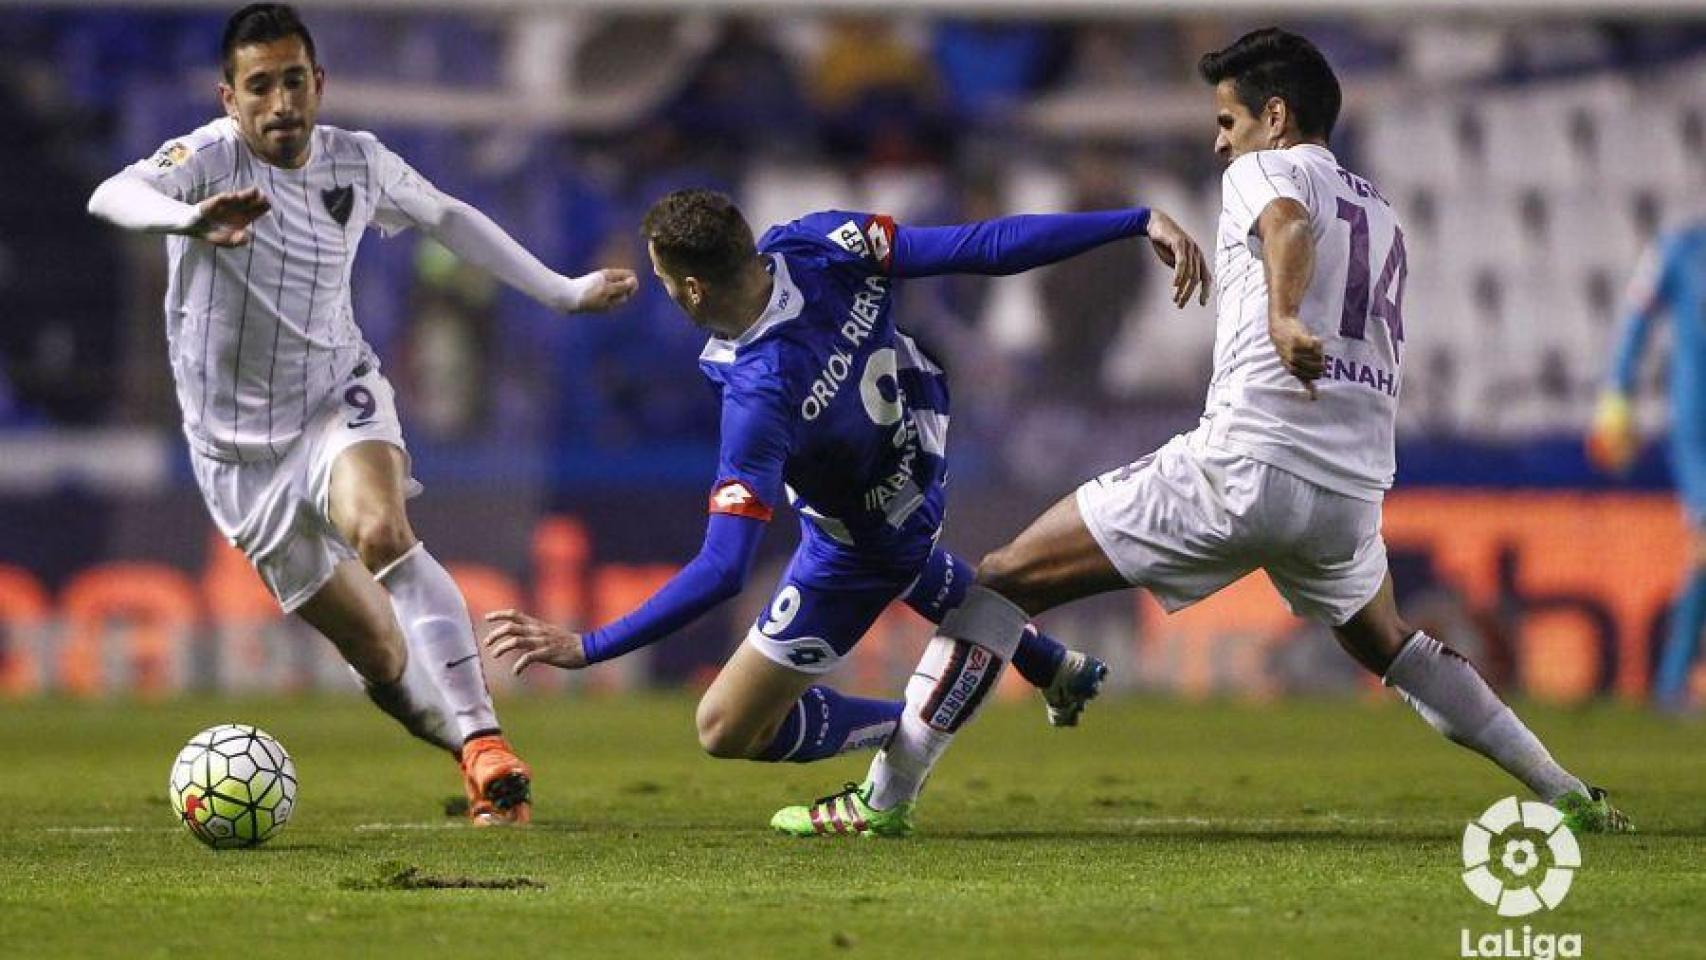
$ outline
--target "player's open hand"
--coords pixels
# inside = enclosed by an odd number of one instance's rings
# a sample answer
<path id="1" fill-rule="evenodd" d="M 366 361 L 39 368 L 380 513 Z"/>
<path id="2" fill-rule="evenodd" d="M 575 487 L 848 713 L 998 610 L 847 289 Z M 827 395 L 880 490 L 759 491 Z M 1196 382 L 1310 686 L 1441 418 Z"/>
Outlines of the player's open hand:
<path id="1" fill-rule="evenodd" d="M 638 280 L 634 271 L 621 268 L 604 268 L 571 280 L 572 289 L 568 310 L 583 312 L 600 312 L 610 310 L 628 301 L 638 291 Z"/>
<path id="2" fill-rule="evenodd" d="M 270 201 L 258 188 L 251 187 L 242 190 L 219 193 L 200 202 L 197 206 L 199 213 L 197 220 L 185 231 L 189 235 L 220 247 L 238 247 L 248 243 L 252 236 L 250 225 L 270 210 Z"/>
<path id="3" fill-rule="evenodd" d="M 571 670 L 581 669 L 588 666 L 582 640 L 582 635 L 512 609 L 506 609 L 486 614 L 485 621 L 497 626 L 485 639 L 485 645 L 492 656 L 500 657 L 513 653 L 519 654 L 512 666 L 512 672 L 518 675 L 531 664 L 543 663 Z"/>
<path id="4" fill-rule="evenodd" d="M 1289 372 L 1303 382 L 1311 401 L 1317 398 L 1315 382 L 1325 372 L 1325 357 L 1322 340 L 1312 334 L 1299 318 L 1292 316 L 1270 317 L 1269 328 L 1270 338 L 1283 364 Z"/>
<path id="5" fill-rule="evenodd" d="M 1187 306 L 1195 294 L 1201 304 L 1207 305 L 1212 279 L 1205 257 L 1197 243 L 1169 216 L 1158 210 L 1151 210 L 1147 234 L 1158 256 L 1164 264 L 1174 269 L 1173 288 L 1173 302 L 1180 308 Z"/>

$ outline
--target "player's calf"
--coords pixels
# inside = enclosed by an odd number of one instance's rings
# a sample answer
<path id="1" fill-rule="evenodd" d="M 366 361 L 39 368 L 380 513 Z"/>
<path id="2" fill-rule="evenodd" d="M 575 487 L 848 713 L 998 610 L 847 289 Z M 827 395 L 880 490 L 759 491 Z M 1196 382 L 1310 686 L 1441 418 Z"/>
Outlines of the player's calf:
<path id="1" fill-rule="evenodd" d="M 906 707 L 891 739 L 873 762 L 867 801 L 876 809 L 889 809 L 914 800 L 930 772 L 961 727 L 971 721 L 996 685 L 1005 661 L 1011 658 L 1029 622 L 1025 612 L 995 593 L 981 587 L 972 589 L 965 602 L 945 617 L 937 636 L 932 639 L 906 688 Z"/>
<path id="2" fill-rule="evenodd" d="M 829 687 L 813 685 L 788 707 L 781 719 L 763 724 L 755 724 L 707 699 L 702 702 L 696 718 L 701 745 L 710 756 L 722 759 L 748 759 L 766 762 L 811 762 L 857 750 L 873 748 L 886 741 L 897 723 L 902 703 L 846 696 Z"/>
<path id="3" fill-rule="evenodd" d="M 695 718 L 699 744 L 706 754 L 716 759 L 746 759 L 756 756 L 768 742 L 770 734 L 764 729 L 741 723 L 739 717 L 730 714 L 707 698 L 701 700 Z"/>
<path id="4" fill-rule="evenodd" d="M 338 565 L 324 584 L 306 601 L 296 608 L 295 613 L 334 644 L 343 658 L 367 684 L 389 684 L 398 682 L 404 674 L 407 658 L 404 640 L 385 592 L 352 563 L 347 561 Z"/>

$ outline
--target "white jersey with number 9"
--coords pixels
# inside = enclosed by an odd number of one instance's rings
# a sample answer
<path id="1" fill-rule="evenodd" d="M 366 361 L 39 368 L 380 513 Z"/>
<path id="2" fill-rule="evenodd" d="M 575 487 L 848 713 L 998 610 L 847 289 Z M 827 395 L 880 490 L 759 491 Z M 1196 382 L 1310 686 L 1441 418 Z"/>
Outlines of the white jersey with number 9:
<path id="1" fill-rule="evenodd" d="M 1301 145 L 1282 150 L 1260 151 L 1237 157 L 1224 174 L 1215 274 L 1219 282 L 1214 372 L 1199 433 L 1210 445 L 1268 463 L 1337 493 L 1378 501 L 1391 484 L 1395 467 L 1393 431 L 1401 380 L 1400 363 L 1404 338 L 1403 301 L 1407 268 L 1403 234 L 1390 205 L 1368 181 L 1343 169 L 1330 151 L 1319 145 Z M 1315 249 L 1313 276 L 1300 309 L 1300 318 L 1323 342 L 1327 365 L 1313 402 L 1301 383 L 1284 369 L 1268 336 L 1268 292 L 1255 224 L 1265 207 L 1283 197 L 1295 200 L 1308 209 Z"/>

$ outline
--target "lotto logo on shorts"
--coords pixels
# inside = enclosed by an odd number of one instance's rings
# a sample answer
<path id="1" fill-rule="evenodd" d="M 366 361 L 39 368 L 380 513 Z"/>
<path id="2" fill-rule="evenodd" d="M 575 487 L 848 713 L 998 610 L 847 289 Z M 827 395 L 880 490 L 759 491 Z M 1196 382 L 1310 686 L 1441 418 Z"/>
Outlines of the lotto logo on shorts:
<path id="1" fill-rule="evenodd" d="M 790 663 L 801 669 L 811 669 L 833 659 L 833 651 L 822 641 L 811 639 L 805 639 L 792 642 L 786 656 Z"/>
<path id="2" fill-rule="evenodd" d="M 746 517 L 767 522 L 772 518 L 772 512 L 745 483 L 738 480 L 726 480 L 719 484 L 710 495 L 709 504 L 709 512 L 716 514 L 725 514 Z"/>

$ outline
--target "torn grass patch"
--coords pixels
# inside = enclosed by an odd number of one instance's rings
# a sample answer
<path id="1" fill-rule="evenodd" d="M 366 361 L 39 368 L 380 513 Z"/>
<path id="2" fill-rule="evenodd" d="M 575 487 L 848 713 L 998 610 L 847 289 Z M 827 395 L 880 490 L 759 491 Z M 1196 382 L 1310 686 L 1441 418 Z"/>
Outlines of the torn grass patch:
<path id="1" fill-rule="evenodd" d="M 482 878 L 463 876 L 443 876 L 423 873 L 418 866 L 396 862 L 387 862 L 380 865 L 372 876 L 366 877 L 347 877 L 339 882 L 340 888 L 348 890 L 384 890 L 388 891 L 458 889 L 507 890 L 545 889 L 547 884 L 525 877 L 504 877 Z"/>

